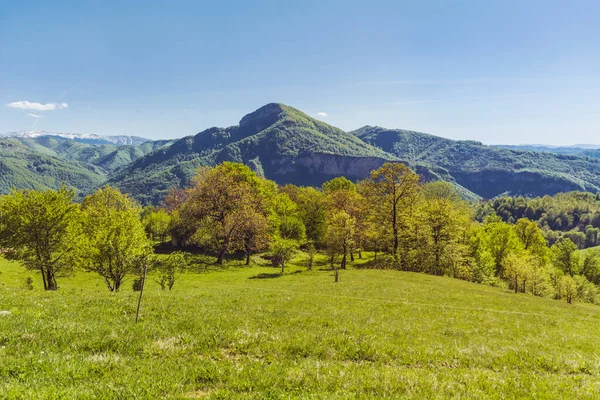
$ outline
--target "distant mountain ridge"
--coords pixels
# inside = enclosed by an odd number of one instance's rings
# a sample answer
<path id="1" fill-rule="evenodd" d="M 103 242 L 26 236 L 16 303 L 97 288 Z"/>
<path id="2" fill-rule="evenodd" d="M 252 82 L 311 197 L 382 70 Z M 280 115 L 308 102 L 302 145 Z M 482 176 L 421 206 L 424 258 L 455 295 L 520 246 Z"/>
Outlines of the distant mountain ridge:
<path id="1" fill-rule="evenodd" d="M 112 136 L 106 136 L 94 134 L 72 133 L 56 133 L 44 131 L 38 131 L 30 130 L 28 131 L 21 131 L 4 133 L 0 133 L 0 138 L 36 138 L 49 136 L 54 137 L 59 137 L 69 139 L 80 142 L 90 144 L 103 144 L 126 145 L 139 145 L 150 140 L 143 137 L 122 135 Z"/>
<path id="2" fill-rule="evenodd" d="M 600 190 L 600 159 L 531 151 L 506 149 L 486 145 L 476 141 L 458 141 L 413 131 L 367 126 L 351 132 L 368 143 L 390 153 L 411 165 L 428 167 L 440 175 L 442 179 L 455 182 L 484 198 L 491 198 L 505 193 L 537 196 L 575 190 L 596 192 Z"/>
<path id="3" fill-rule="evenodd" d="M 386 162 L 404 162 L 427 180 L 443 180 L 453 183 L 467 199 L 491 198 L 505 194 L 538 196 L 568 191 L 600 191 L 600 150 L 569 148 L 571 152 L 583 151 L 577 154 L 495 146 L 488 146 L 476 141 L 454 140 L 415 131 L 366 126 L 351 132 L 346 132 L 284 104 L 270 103 L 242 117 L 238 125 L 223 128 L 213 127 L 194 135 L 175 140 L 154 141 L 128 136 L 125 142 L 138 143 L 134 145 L 121 145 L 106 141 L 106 137 L 95 135 L 56 134 L 42 131 L 25 131 L 0 140 L 0 193 L 5 193 L 12 188 L 55 189 L 64 183 L 73 186 L 83 195 L 106 183 L 117 187 L 145 204 L 159 204 L 168 189 L 188 185 L 199 166 L 213 166 L 225 161 L 242 162 L 261 175 L 282 184 L 311 185 L 316 186 L 337 176 L 345 176 L 352 180 L 362 179 Z"/>

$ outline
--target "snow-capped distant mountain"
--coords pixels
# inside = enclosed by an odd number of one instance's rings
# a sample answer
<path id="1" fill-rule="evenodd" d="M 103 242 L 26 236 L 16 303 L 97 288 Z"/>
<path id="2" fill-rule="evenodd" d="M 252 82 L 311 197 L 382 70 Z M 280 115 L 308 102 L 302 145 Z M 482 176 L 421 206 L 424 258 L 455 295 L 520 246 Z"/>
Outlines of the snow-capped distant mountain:
<path id="1" fill-rule="evenodd" d="M 44 131 L 17 131 L 19 132 L 0 133 L 0 138 L 35 138 L 48 136 L 65 138 L 88 144 L 104 144 L 127 145 L 138 145 L 150 140 L 141 137 L 121 135 L 117 136 L 105 136 L 94 134 L 68 133 L 56 133 Z"/>

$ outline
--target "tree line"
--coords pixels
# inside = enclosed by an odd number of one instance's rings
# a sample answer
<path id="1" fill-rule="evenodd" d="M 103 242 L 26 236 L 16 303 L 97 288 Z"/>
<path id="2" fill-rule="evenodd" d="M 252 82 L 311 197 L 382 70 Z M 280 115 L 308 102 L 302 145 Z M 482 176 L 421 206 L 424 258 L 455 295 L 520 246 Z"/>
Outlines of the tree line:
<path id="1" fill-rule="evenodd" d="M 169 237 L 177 248 L 192 245 L 215 256 L 217 265 L 223 264 L 230 253 L 244 253 L 246 264 L 251 264 L 253 256 L 261 254 L 284 272 L 287 264 L 302 249 L 306 255 L 308 268 L 312 269 L 316 253 L 326 254 L 337 282 L 341 270 L 368 250 L 374 256 L 361 266 L 368 268 L 386 268 L 448 276 L 474 282 L 507 287 L 515 291 L 573 301 L 597 302 L 600 279 L 600 254 L 593 250 L 581 254 L 571 238 L 562 237 L 549 248 L 543 230 L 536 222 L 524 217 L 510 223 L 491 211 L 481 218 L 481 206 L 465 202 L 451 184 L 444 182 L 422 182 L 419 176 L 402 163 L 388 163 L 371 173 L 367 179 L 354 183 L 341 176 L 324 183 L 321 188 L 287 185 L 280 187 L 272 181 L 262 178 L 243 164 L 226 162 L 215 167 L 202 167 L 187 188 L 170 190 L 160 207 L 141 208 L 133 199 L 108 186 L 87 197 L 79 204 L 73 203 L 74 193 L 66 188 L 56 191 L 16 191 L 0 198 L 0 246 L 8 259 L 21 261 L 25 266 L 41 273 L 45 289 L 57 290 L 56 278 L 68 274 L 75 268 L 97 272 L 104 280 L 109 290 L 118 291 L 127 274 L 136 274 L 154 263 L 152 246 L 155 240 L 164 241 Z M 159 266 L 161 286 L 170 288 L 185 266 L 185 258 L 177 253 Z"/>
<path id="2" fill-rule="evenodd" d="M 476 218 L 481 222 L 487 215 L 496 214 L 505 222 L 514 223 L 522 217 L 537 222 L 542 229 L 545 238 L 550 246 L 564 238 L 568 238 L 572 241 L 581 249 L 600 245 L 600 195 L 587 192 L 569 192 L 567 193 L 559 193 L 553 196 L 547 196 L 532 198 L 520 196 L 513 197 L 506 196 L 483 202 L 477 207 Z"/>

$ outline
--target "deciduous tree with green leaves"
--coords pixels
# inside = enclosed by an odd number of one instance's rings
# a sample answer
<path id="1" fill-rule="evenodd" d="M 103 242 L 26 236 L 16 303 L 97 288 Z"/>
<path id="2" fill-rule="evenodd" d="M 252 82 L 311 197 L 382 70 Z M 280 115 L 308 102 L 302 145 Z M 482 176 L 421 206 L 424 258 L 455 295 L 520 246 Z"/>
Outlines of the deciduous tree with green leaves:
<path id="1" fill-rule="evenodd" d="M 150 241 L 147 237 L 140 218 L 141 208 L 138 203 L 118 190 L 107 185 L 85 198 L 81 206 L 84 217 L 83 229 L 85 244 L 81 249 L 82 253 L 82 265 L 86 270 L 98 273 L 104 280 L 110 291 L 118 292 L 125 277 L 130 273 L 141 275 L 141 271 L 147 266 L 153 253 L 153 249 Z"/>
<path id="2" fill-rule="evenodd" d="M 77 250 L 80 246 L 79 240 L 80 230 L 80 214 L 79 205 L 72 203 L 75 194 L 73 190 L 63 187 L 57 191 L 50 190 L 46 191 L 24 190 L 14 191 L 7 195 L 0 197 L 0 247 L 7 259 L 21 262 L 26 268 L 40 272 L 45 290 L 58 290 L 57 277 L 69 275 L 73 270 L 76 260 Z"/>
<path id="3" fill-rule="evenodd" d="M 555 266 L 571 277 L 579 273 L 580 263 L 580 255 L 577 246 L 569 239 L 565 239 L 553 245 L 551 249 L 552 255 L 552 260 Z"/>
<path id="4" fill-rule="evenodd" d="M 334 257 L 341 254 L 341 259 L 340 268 L 346 270 L 347 256 L 353 245 L 355 224 L 355 220 L 347 212 L 340 210 L 331 216 L 328 221 L 328 226 L 326 240 L 328 250 L 328 254 Z M 335 281 L 337 282 L 339 277 L 337 268 L 333 262 L 334 268 Z"/>
<path id="5" fill-rule="evenodd" d="M 365 181 L 364 188 L 365 194 L 379 219 L 377 226 L 386 231 L 390 235 L 391 247 L 391 252 L 396 261 L 398 258 L 398 251 L 400 243 L 400 231 L 409 227 L 408 223 L 416 200 L 420 194 L 421 188 L 418 175 L 411 171 L 409 167 L 401 163 L 386 163 L 379 169 L 371 172 L 370 177 Z"/>

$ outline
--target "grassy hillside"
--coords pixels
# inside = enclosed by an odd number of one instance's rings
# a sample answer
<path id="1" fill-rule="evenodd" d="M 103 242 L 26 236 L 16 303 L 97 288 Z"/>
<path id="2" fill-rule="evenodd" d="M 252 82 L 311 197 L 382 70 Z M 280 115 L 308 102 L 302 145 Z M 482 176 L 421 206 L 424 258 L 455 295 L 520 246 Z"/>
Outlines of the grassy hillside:
<path id="1" fill-rule="evenodd" d="M 169 187 L 186 184 L 200 165 L 215 165 L 224 161 L 232 161 L 245 163 L 268 178 L 280 183 L 319 184 L 336 176 L 345 175 L 351 178 L 355 169 L 360 168 L 361 177 L 387 160 L 394 160 L 394 156 L 366 144 L 356 137 L 330 125 L 314 119 L 300 111 L 282 104 L 268 104 L 242 118 L 239 125 L 227 128 L 210 128 L 194 136 L 187 137 L 137 160 L 131 165 L 111 178 L 110 183 L 131 194 L 144 202 L 158 202 Z"/>
<path id="2" fill-rule="evenodd" d="M 58 281 L 62 289 L 54 293 L 40 291 L 39 276 L 0 259 L 0 310 L 9 312 L 0 314 L 0 397 L 5 398 L 436 398 L 596 398 L 600 376 L 600 348 L 596 342 L 600 332 L 600 309 L 595 306 L 557 302 L 448 278 L 394 271 L 350 270 L 341 272 L 341 282 L 334 285 L 330 270 L 307 271 L 294 265 L 281 277 L 272 268 L 231 266 L 216 271 L 201 264 L 178 280 L 172 292 L 162 292 L 151 278 L 143 302 L 141 322 L 134 324 L 137 294 L 127 290 L 116 295 L 109 293 L 98 276 L 86 273 Z M 37 287 L 31 291 L 21 288 L 26 276 L 32 276 Z"/>
<path id="3" fill-rule="evenodd" d="M 473 192 L 485 198 L 491 198 L 504 193 L 519 194 L 536 196 L 576 190 L 596 192 L 600 190 L 600 160 L 592 158 L 519 150 L 513 150 L 484 145 L 474 141 L 457 141 L 422 133 L 403 130 L 393 130 L 368 126 L 352 132 L 358 137 L 370 144 L 394 155 L 400 159 L 408 162 L 412 165 L 421 165 L 432 168 L 447 180 L 453 180 Z"/>

